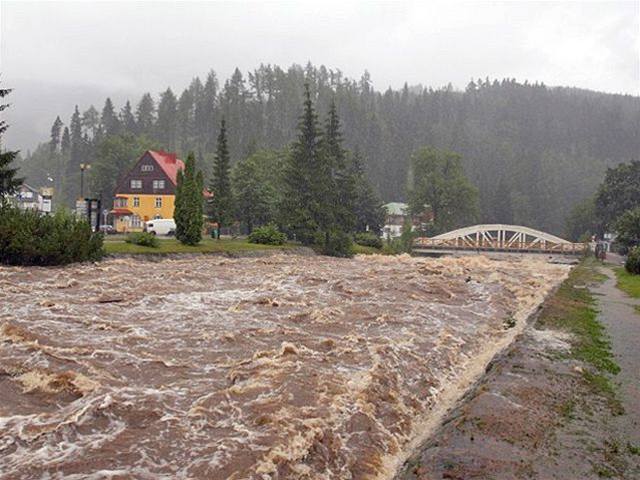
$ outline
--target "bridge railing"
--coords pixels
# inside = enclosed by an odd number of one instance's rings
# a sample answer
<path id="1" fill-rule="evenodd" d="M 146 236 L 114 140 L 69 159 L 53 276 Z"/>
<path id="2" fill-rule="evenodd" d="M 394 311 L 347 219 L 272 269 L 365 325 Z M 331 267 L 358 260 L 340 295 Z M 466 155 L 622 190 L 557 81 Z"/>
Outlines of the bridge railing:
<path id="1" fill-rule="evenodd" d="M 517 241 L 480 238 L 478 240 L 461 237 L 450 239 L 439 239 L 424 237 L 419 237 L 414 240 L 414 247 L 419 248 L 437 250 L 466 250 L 489 251 L 522 252 L 545 253 L 553 253 L 579 255 L 584 253 L 588 247 L 588 244 L 582 243 L 557 243 L 537 240 L 531 241 Z"/>

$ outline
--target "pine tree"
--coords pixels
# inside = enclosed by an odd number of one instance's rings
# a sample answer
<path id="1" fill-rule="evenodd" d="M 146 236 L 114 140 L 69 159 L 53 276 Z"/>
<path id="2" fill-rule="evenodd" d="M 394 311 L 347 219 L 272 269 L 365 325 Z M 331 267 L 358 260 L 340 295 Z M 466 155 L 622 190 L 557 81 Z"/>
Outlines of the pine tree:
<path id="1" fill-rule="evenodd" d="M 213 167 L 213 175 L 209 189 L 213 195 L 209 202 L 209 217 L 213 222 L 217 222 L 220 227 L 227 226 L 233 221 L 233 199 L 230 176 L 230 159 L 227 141 L 226 123 L 223 117 L 217 142 L 217 149 Z"/>
<path id="2" fill-rule="evenodd" d="M 69 128 L 65 126 L 63 132 L 60 143 L 61 153 L 66 156 L 69 152 L 71 143 L 70 136 Z"/>
<path id="3" fill-rule="evenodd" d="M 136 115 L 137 133 L 149 136 L 153 135 L 155 120 L 155 104 L 153 99 L 149 93 L 145 93 L 138 104 L 136 111 Z"/>
<path id="4" fill-rule="evenodd" d="M 326 123 L 324 141 L 325 158 L 323 159 L 328 177 L 325 183 L 327 187 L 322 200 L 326 205 L 323 210 L 333 214 L 329 221 L 333 223 L 333 227 L 346 233 L 353 232 L 355 225 L 354 209 L 355 197 L 355 180 L 346 162 L 346 153 L 342 145 L 343 140 L 340 121 L 334 100 L 332 99 Z"/>
<path id="5" fill-rule="evenodd" d="M 320 230 L 318 219 L 322 206 L 318 202 L 318 191 L 323 189 L 319 187 L 319 170 L 321 151 L 321 133 L 318 123 L 318 119 L 311 98 L 309 85 L 305 83 L 304 98 L 304 110 L 298 125 L 298 137 L 292 146 L 292 150 L 285 168 L 284 179 L 285 192 L 282 205 L 280 209 L 283 223 L 286 229 L 304 244 L 308 245 L 314 242 Z"/>
<path id="6" fill-rule="evenodd" d="M 174 211 L 174 218 L 176 225 L 176 237 L 181 243 L 189 245 L 195 245 L 200 242 L 202 238 L 203 218 L 203 179 L 202 172 L 196 172 L 194 155 L 191 151 L 187 157 L 184 171 L 178 172 L 176 193 Z"/>
<path id="7" fill-rule="evenodd" d="M 51 129 L 50 144 L 50 149 L 52 154 L 57 154 L 60 143 L 60 137 L 63 123 L 58 115 L 53 124 Z"/>
<path id="8" fill-rule="evenodd" d="M 120 123 L 124 132 L 125 133 L 133 135 L 137 133 L 136 123 L 129 100 L 127 100 L 125 104 L 120 113 Z"/>
<path id="9" fill-rule="evenodd" d="M 160 102 L 158 106 L 158 118 L 155 126 L 156 136 L 164 148 L 170 151 L 175 151 L 176 147 L 177 133 L 177 99 L 172 91 L 169 87 L 161 96 Z"/>
<path id="10" fill-rule="evenodd" d="M 354 206 L 355 226 L 355 232 L 361 232 L 370 231 L 379 236 L 383 226 L 386 214 L 385 213 L 382 202 L 368 180 L 364 169 L 361 155 L 358 149 L 355 149 L 350 167 L 351 173 L 355 186 Z"/>
<path id="11" fill-rule="evenodd" d="M 113 135 L 117 135 L 120 131 L 120 122 L 115 112 L 115 109 L 112 102 L 110 98 L 107 98 L 104 105 L 101 116 L 101 124 L 105 135 L 109 136 Z"/>
<path id="12" fill-rule="evenodd" d="M 18 151 L 2 151 L 2 136 L 8 128 L 8 124 L 4 120 L 0 120 L 0 204 L 6 201 L 6 197 L 13 194 L 22 183 L 23 179 L 16 177 L 18 169 L 12 168 L 12 164 L 18 155 Z M 11 92 L 11 89 L 4 89 L 0 88 L 0 98 L 3 98 Z M 0 104 L 0 113 L 10 105 L 6 104 Z"/>

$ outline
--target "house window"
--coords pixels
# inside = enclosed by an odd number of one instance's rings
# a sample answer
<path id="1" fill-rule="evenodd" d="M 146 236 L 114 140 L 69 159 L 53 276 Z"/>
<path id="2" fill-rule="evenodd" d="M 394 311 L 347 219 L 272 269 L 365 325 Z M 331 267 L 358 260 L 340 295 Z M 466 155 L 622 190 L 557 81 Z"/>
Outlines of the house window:
<path id="1" fill-rule="evenodd" d="M 132 179 L 131 181 L 130 179 L 130 185 L 131 189 L 141 189 L 142 187 L 142 180 L 136 180 Z"/>
<path id="2" fill-rule="evenodd" d="M 162 197 L 156 197 L 155 200 L 155 208 L 161 208 L 162 206 Z"/>
<path id="3" fill-rule="evenodd" d="M 127 203 L 128 199 L 126 198 L 121 197 L 117 197 L 114 201 L 114 206 L 117 208 L 122 208 L 127 207 Z"/>
<path id="4" fill-rule="evenodd" d="M 137 215 L 133 215 L 131 218 L 131 226 L 135 228 L 137 228 L 141 226 L 141 224 L 140 217 Z"/>
<path id="5" fill-rule="evenodd" d="M 161 215 L 157 214 L 154 216 L 154 219 L 160 219 L 162 218 Z"/>
<path id="6" fill-rule="evenodd" d="M 154 170 L 154 169 L 153 165 L 142 165 L 141 167 L 141 171 L 144 172 L 150 172 Z"/>
<path id="7" fill-rule="evenodd" d="M 140 205 L 140 198 L 138 197 L 133 197 L 133 207 L 139 207 Z"/>
<path id="8" fill-rule="evenodd" d="M 163 180 L 154 180 L 153 183 L 153 189 L 164 189 L 165 187 L 165 181 Z"/>

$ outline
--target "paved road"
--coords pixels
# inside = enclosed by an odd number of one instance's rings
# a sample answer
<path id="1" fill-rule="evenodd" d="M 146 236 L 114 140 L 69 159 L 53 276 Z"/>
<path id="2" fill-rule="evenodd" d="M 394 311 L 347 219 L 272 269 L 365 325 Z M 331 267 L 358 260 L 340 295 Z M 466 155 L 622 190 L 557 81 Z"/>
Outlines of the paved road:
<path id="1" fill-rule="evenodd" d="M 622 371 L 615 377 L 619 384 L 623 404 L 625 408 L 625 414 L 615 420 L 621 432 L 625 433 L 629 441 L 636 445 L 640 444 L 640 314 L 633 308 L 640 305 L 640 299 L 633 299 L 616 287 L 616 280 L 614 272 L 610 268 L 604 267 L 600 271 L 608 276 L 607 280 L 593 289 L 594 293 L 598 294 L 598 307 L 600 311 L 600 320 L 605 326 L 611 338 L 613 352 Z"/>

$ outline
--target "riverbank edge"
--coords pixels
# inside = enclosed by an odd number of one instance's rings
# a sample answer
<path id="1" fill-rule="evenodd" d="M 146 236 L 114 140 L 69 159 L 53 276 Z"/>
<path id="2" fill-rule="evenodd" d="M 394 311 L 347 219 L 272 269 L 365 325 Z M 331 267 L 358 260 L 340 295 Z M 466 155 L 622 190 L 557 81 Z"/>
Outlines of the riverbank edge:
<path id="1" fill-rule="evenodd" d="M 486 361 L 481 360 L 472 366 L 466 376 L 445 386 L 446 394 L 439 398 L 435 407 L 429 411 L 413 430 L 419 430 L 403 448 L 403 453 L 392 458 L 384 459 L 386 476 L 380 476 L 378 480 L 391 479 L 398 480 L 404 477 L 399 476 L 410 462 L 422 449 L 450 420 L 453 414 L 469 401 L 483 384 L 488 373 L 492 371 L 495 365 L 509 354 L 513 346 L 522 336 L 537 320 L 547 301 L 554 296 L 576 267 L 572 267 L 565 278 L 544 296 L 542 300 L 519 320 L 514 327 L 510 329 L 511 334 L 504 337 L 495 350 L 486 353 Z"/>
<path id="2" fill-rule="evenodd" d="M 464 434 L 460 429 L 471 409 L 483 402 L 478 398 L 488 394 L 501 395 L 500 380 L 505 381 L 504 377 L 512 374 L 509 369 L 527 349 L 524 345 L 531 342 L 532 331 L 554 331 L 574 335 L 568 355 L 559 355 L 549 362 L 565 362 L 564 369 L 569 369 L 583 386 L 578 395 L 594 395 L 593 399 L 583 398 L 563 403 L 557 413 L 561 421 L 573 416 L 578 400 L 595 405 L 603 403 L 608 416 L 618 415 L 621 407 L 612 379 L 618 369 L 613 357 L 604 327 L 597 319 L 596 301 L 594 296 L 588 289 L 588 285 L 603 281 L 596 270 L 597 264 L 591 259 L 585 259 L 570 272 L 569 276 L 548 295 L 545 300 L 528 320 L 527 325 L 507 347 L 493 357 L 487 366 L 485 372 L 448 411 L 432 434 L 423 441 L 398 469 L 394 478 L 400 480 L 442 478 L 460 479 L 465 478 L 534 478 L 529 470 L 521 477 L 515 476 L 495 466 L 483 470 L 482 463 L 491 464 L 491 454 L 495 455 L 495 438 L 482 438 L 483 426 L 464 424 Z M 587 341 L 580 333 L 562 324 L 555 302 L 564 294 L 565 305 L 575 306 L 567 296 L 567 289 L 572 293 L 578 292 L 584 302 L 579 307 L 590 320 L 598 322 L 599 327 L 581 333 L 596 336 Z M 593 473 L 596 478 L 616 474 L 615 469 L 624 470 L 625 460 L 621 457 L 633 455 L 633 445 L 627 452 L 624 446 L 616 447 L 616 452 L 607 452 L 616 459 L 594 468 Z M 590 344 L 594 342 L 604 349 L 592 358 L 585 354 L 584 343 Z M 462 466 L 446 460 L 442 466 L 433 464 L 448 458 L 464 458 L 466 463 Z M 468 447 L 458 440 L 465 435 L 470 435 L 471 443 L 475 439 L 474 449 Z M 478 452 L 477 448 L 485 440 L 485 453 L 489 453 L 486 458 Z M 517 444 L 518 438 L 507 438 L 505 442 Z M 556 433 L 555 429 L 547 435 L 553 437 Z M 540 446 L 531 444 L 534 451 Z"/>

